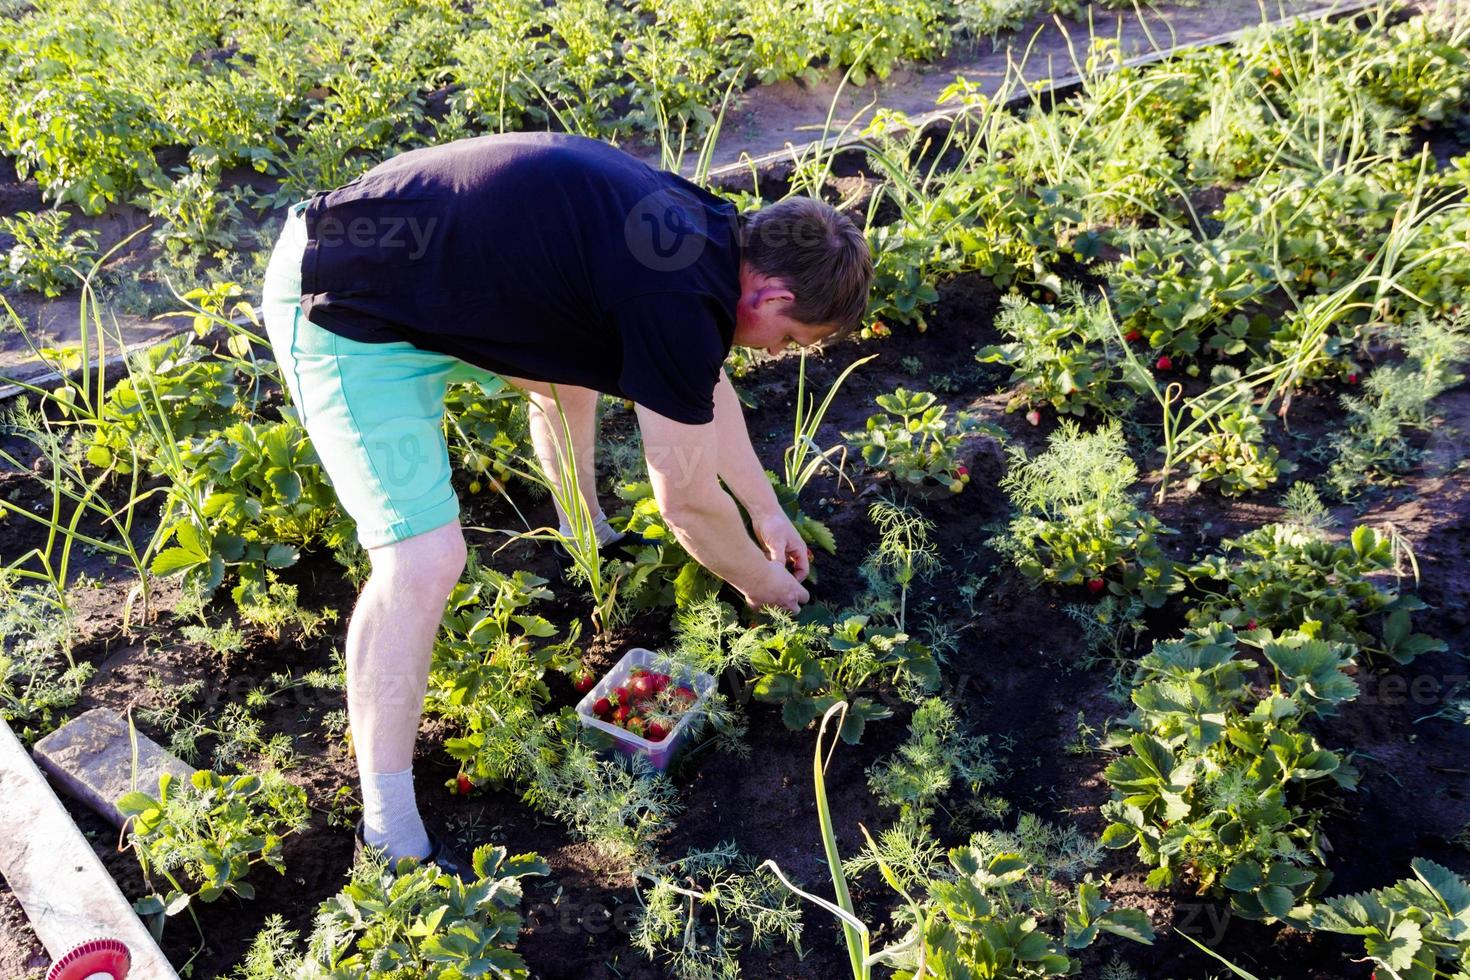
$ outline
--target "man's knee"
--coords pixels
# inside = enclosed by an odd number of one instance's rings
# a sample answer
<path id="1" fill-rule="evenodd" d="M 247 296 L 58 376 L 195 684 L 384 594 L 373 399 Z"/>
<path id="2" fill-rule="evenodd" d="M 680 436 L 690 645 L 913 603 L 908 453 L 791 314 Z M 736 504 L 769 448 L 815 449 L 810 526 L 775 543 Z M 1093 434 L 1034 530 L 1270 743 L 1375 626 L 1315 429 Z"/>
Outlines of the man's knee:
<path id="1" fill-rule="evenodd" d="M 467 561 L 467 547 L 460 523 L 454 521 L 438 528 L 389 544 L 369 549 L 374 578 L 386 578 L 395 590 L 415 593 L 424 592 L 447 595 L 462 574 Z"/>

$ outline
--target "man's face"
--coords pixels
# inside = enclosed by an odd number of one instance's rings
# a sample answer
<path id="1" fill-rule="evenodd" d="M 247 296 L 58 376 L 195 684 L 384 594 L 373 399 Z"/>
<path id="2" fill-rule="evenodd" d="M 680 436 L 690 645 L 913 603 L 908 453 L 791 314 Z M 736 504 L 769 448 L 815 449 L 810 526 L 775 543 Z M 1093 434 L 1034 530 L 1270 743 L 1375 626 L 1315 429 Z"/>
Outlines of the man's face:
<path id="1" fill-rule="evenodd" d="M 816 344 L 833 332 L 835 326 L 805 324 L 785 315 L 784 311 L 793 300 L 792 294 L 781 281 L 747 270 L 742 272 L 742 294 L 737 307 L 737 321 L 733 341 L 735 345 L 763 349 L 774 356 L 794 345 L 806 347 Z"/>

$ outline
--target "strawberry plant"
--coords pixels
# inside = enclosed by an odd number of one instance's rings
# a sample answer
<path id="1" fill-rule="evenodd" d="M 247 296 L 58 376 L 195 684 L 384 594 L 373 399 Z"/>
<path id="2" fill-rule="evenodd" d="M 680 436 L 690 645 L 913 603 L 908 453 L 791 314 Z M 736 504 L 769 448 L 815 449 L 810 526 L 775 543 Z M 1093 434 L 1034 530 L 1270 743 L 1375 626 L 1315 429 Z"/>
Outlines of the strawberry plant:
<path id="1" fill-rule="evenodd" d="M 1470 964 L 1470 881 L 1433 861 L 1417 857 L 1410 863 L 1414 876 L 1386 888 L 1323 900 L 1300 909 L 1300 917 L 1311 929 L 1363 938 L 1365 958 L 1390 977 L 1412 980 L 1465 976 Z"/>
<path id="2" fill-rule="evenodd" d="M 1009 383 L 1013 389 L 1006 411 L 1048 406 L 1060 414 L 1083 416 L 1091 409 L 1109 416 L 1125 412 L 1128 402 L 1109 387 L 1122 380 L 1117 353 L 1110 349 L 1113 333 L 1100 304 L 1075 304 L 1062 309 L 1034 304 L 1014 295 L 1002 298 L 1002 311 L 995 328 L 1014 339 L 1011 343 L 982 347 L 975 355 L 982 363 L 1002 363 L 1013 368 Z"/>
<path id="3" fill-rule="evenodd" d="M 403 859 L 394 868 L 368 858 L 353 867 L 350 883 L 319 907 L 305 952 L 297 951 L 298 934 L 285 928 L 284 918 L 272 915 L 235 976 L 240 980 L 269 980 L 289 976 L 351 977 L 372 980 L 412 977 L 428 980 L 487 977 L 497 980 L 527 980 L 531 975 L 515 946 L 525 922 L 520 912 L 526 879 L 550 875 L 550 867 L 536 853 L 510 856 L 505 848 L 487 844 L 476 848 L 471 857 L 472 877 L 463 882 L 434 865 Z"/>
<path id="4" fill-rule="evenodd" d="M 88 462 L 100 468 L 115 466 L 118 473 L 131 473 L 135 459 L 157 472 L 162 441 L 171 442 L 205 436 L 240 420 L 247 408 L 239 400 L 234 365 L 216 358 L 213 353 L 186 334 L 168 340 L 137 355 L 138 364 L 128 375 L 110 386 L 98 420 L 87 429 L 85 454 Z"/>
<path id="5" fill-rule="evenodd" d="M 478 383 L 450 384 L 446 396 L 446 422 L 449 451 L 456 463 L 455 468 L 470 474 L 469 491 L 474 494 L 486 489 L 502 489 L 512 473 L 507 461 L 516 457 L 529 442 L 529 424 L 525 400 L 512 390 L 488 393 Z"/>
<path id="6" fill-rule="evenodd" d="M 968 476 L 956 458 L 965 434 L 978 427 L 962 414 L 953 425 L 945 417 L 948 407 L 937 403 L 937 397 L 929 392 L 911 392 L 901 387 L 890 394 L 876 396 L 876 402 L 883 412 L 868 417 L 864 431 L 846 434 L 849 443 L 860 452 L 868 466 L 887 475 L 897 482 L 916 489 L 939 489 L 957 493 L 963 490 Z"/>
<path id="7" fill-rule="evenodd" d="M 1277 682 L 1264 697 L 1255 695 L 1249 677 L 1259 664 L 1237 655 L 1237 637 L 1228 626 L 1216 625 L 1158 645 L 1139 664 L 1138 684 L 1131 697 L 1136 710 L 1104 744 L 1124 751 L 1105 770 L 1116 797 L 1102 808 L 1109 822 L 1101 841 L 1113 849 L 1137 845 L 1140 859 L 1155 866 L 1149 877 L 1150 887 L 1168 886 L 1187 867 L 1201 892 L 1228 896 L 1235 911 L 1251 919 L 1280 920 L 1327 884 L 1325 844 L 1318 826 L 1319 812 L 1307 796 L 1325 785 L 1347 790 L 1356 787 L 1357 772 L 1345 759 L 1323 748 L 1301 727 L 1304 719 L 1356 696 L 1356 685 L 1341 671 L 1352 661 L 1348 649 L 1301 635 L 1275 640 L 1266 635 L 1258 640 L 1277 672 Z"/>
<path id="8" fill-rule="evenodd" d="M 1138 507 L 1126 490 L 1137 477 L 1137 468 L 1128 456 L 1118 424 L 1084 435 L 1072 420 L 1063 420 L 1044 453 L 1028 459 L 1022 447 L 1012 447 L 1010 469 L 1000 483 L 1018 510 L 1000 544 L 1024 575 L 1036 581 L 1065 585 L 1087 585 L 1096 594 L 1106 588 L 1117 596 L 1136 596 L 1155 609 L 1183 585 L 1177 578 L 1175 563 L 1164 555 L 1157 538 L 1175 532 Z"/>
<path id="9" fill-rule="evenodd" d="M 169 471 L 174 482 L 157 538 L 161 544 L 172 539 L 175 544 L 158 552 L 149 569 L 156 575 L 178 574 L 208 595 L 220 586 L 229 567 L 233 569 L 239 581 L 232 592 L 236 602 L 265 588 L 265 570 L 293 565 L 301 548 L 317 544 L 338 549 L 353 536 L 353 521 L 339 510 L 335 495 L 303 428 L 290 418 L 274 423 L 240 422 L 219 431 L 181 443 Z"/>
<path id="10" fill-rule="evenodd" d="M 778 621 L 776 628 L 764 631 L 760 644 L 749 654 L 748 665 L 755 678 L 752 691 L 757 700 L 781 705 L 783 722 L 792 730 L 803 730 L 835 704 L 851 700 L 838 734 L 849 744 L 858 744 L 868 722 L 890 717 L 893 711 L 869 697 L 856 694 L 884 681 L 911 685 L 923 691 L 934 691 L 939 685 L 939 670 L 929 650 L 895 628 L 872 626 L 866 616 L 849 616 L 826 627 Z"/>
<path id="11" fill-rule="evenodd" d="M 1203 434 L 1179 451 L 1178 458 L 1190 465 L 1187 487 L 1192 491 L 1204 484 L 1217 484 L 1221 493 L 1227 496 L 1239 496 L 1250 491 L 1264 489 L 1276 481 L 1280 474 L 1293 471 L 1296 465 L 1280 458 L 1276 448 L 1265 444 L 1265 422 L 1268 416 L 1264 408 L 1253 404 L 1254 391 L 1235 368 L 1219 365 L 1211 372 L 1212 389 L 1187 403 L 1193 418 L 1203 428 Z"/>
<path id="12" fill-rule="evenodd" d="M 1274 282 L 1273 271 L 1253 254 L 1235 245 L 1212 240 L 1199 242 L 1176 233 L 1159 231 L 1143 235 L 1109 273 L 1109 290 L 1119 324 L 1125 333 L 1136 331 L 1148 350 L 1182 361 L 1200 353 L 1203 343 L 1224 324 L 1234 323 L 1234 315 L 1263 296 Z M 1213 346 L 1226 350 L 1239 338 L 1232 337 Z"/>
<path id="13" fill-rule="evenodd" d="M 77 285 L 80 277 L 87 274 L 90 263 L 96 258 L 98 241 L 95 232 L 89 229 L 65 230 L 70 216 L 66 211 L 53 210 L 40 212 L 21 212 L 0 218 L 0 237 L 9 237 L 12 241 L 0 265 L 0 289 L 33 291 L 50 298 L 58 297 Z"/>
<path id="14" fill-rule="evenodd" d="M 1410 615 L 1425 605 L 1419 598 L 1380 585 L 1366 576 L 1394 567 L 1394 546 L 1390 538 L 1365 525 L 1355 529 L 1347 542 L 1331 541 L 1321 533 L 1293 525 L 1266 525 L 1238 538 L 1221 542 L 1226 553 L 1207 557 L 1184 572 L 1201 594 L 1188 613 L 1190 623 L 1199 626 L 1219 622 L 1242 628 L 1280 630 L 1310 630 L 1324 639 L 1356 644 L 1363 649 L 1405 664 L 1421 654 L 1446 649 L 1443 641 L 1410 631 Z M 1380 617 L 1381 645 L 1376 645 L 1368 623 Z"/>
<path id="15" fill-rule="evenodd" d="M 157 797 L 137 790 L 123 795 L 115 805 L 130 822 L 129 839 L 151 888 L 153 874 L 161 875 L 171 888 L 166 895 L 154 893 L 134 904 L 141 916 L 158 916 L 153 933 L 160 934 L 163 916 L 172 916 L 190 908 L 191 901 L 213 902 L 228 892 L 245 899 L 254 898 L 254 887 L 245 879 L 252 867 L 263 862 L 282 874 L 286 873 L 281 853 L 283 837 L 304 827 L 309 817 L 306 793 L 275 770 L 249 775 L 225 776 L 203 769 L 184 781 L 167 772 L 160 777 Z"/>
<path id="16" fill-rule="evenodd" d="M 537 712 L 552 699 L 544 678 L 547 672 L 562 669 L 573 663 L 573 646 L 579 636 L 575 624 L 566 639 L 556 643 L 557 627 L 530 608 L 553 597 L 544 580 L 519 569 L 508 576 L 471 559 L 465 574 L 450 593 L 431 657 L 425 712 L 447 721 L 456 734 L 445 740 L 445 747 L 476 783 L 501 783 L 515 771 L 525 725 L 535 725 Z"/>
<path id="17" fill-rule="evenodd" d="M 1102 897 L 1098 884 L 1089 879 L 1078 884 L 1075 902 L 1065 903 L 1065 946 L 1042 930 L 1042 918 L 1028 899 L 1039 890 L 1030 865 L 1016 853 L 988 854 L 975 845 L 950 849 L 948 870 L 928 866 L 911 870 L 908 888 L 862 825 L 867 854 L 903 902 L 895 918 L 908 927 L 904 937 L 875 952 L 871 949 L 872 930 L 856 915 L 836 839 L 824 775 L 832 753 L 825 744 L 828 724 L 848 707 L 841 701 L 827 709 L 819 726 L 813 769 L 820 832 L 836 899 L 835 903 L 794 886 L 773 859 L 763 862 L 792 893 L 832 914 L 842 924 L 853 980 L 870 980 L 875 965 L 887 965 L 901 979 L 990 977 L 1038 978 L 1074 973 L 1078 965 L 1064 950 L 1086 948 L 1105 931 L 1151 945 L 1154 931 L 1146 913 L 1136 909 L 1116 909 Z M 913 897 L 919 883 L 924 886 L 923 898 Z"/>

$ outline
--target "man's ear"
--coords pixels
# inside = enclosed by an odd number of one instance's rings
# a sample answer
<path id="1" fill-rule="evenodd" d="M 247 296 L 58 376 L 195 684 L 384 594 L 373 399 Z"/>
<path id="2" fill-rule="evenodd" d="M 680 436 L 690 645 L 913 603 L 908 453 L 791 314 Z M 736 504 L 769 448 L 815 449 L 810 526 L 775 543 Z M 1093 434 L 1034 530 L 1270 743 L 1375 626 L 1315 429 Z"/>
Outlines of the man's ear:
<path id="1" fill-rule="evenodd" d="M 757 305 L 763 306 L 769 302 L 778 302 L 782 310 L 786 309 L 794 300 L 794 293 L 778 280 L 771 280 L 769 285 L 764 286 L 760 289 L 760 293 Z"/>

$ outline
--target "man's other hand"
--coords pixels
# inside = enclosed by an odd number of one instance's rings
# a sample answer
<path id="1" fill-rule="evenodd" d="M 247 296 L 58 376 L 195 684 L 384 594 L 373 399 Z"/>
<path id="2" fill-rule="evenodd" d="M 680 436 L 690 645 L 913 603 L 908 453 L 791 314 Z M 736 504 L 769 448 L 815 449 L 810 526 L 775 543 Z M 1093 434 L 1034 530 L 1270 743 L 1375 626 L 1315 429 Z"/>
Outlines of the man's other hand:
<path id="1" fill-rule="evenodd" d="M 784 512 L 778 511 L 752 518 L 752 526 L 757 539 L 769 560 L 780 563 L 799 582 L 804 582 L 810 571 L 810 551 L 804 539 Z"/>
<path id="2" fill-rule="evenodd" d="M 753 609 L 760 610 L 768 607 L 781 609 L 793 614 L 798 613 L 802 605 L 810 600 L 809 593 L 786 568 L 783 560 L 774 560 L 769 562 L 761 583 L 756 589 L 744 593 L 747 604 Z"/>

